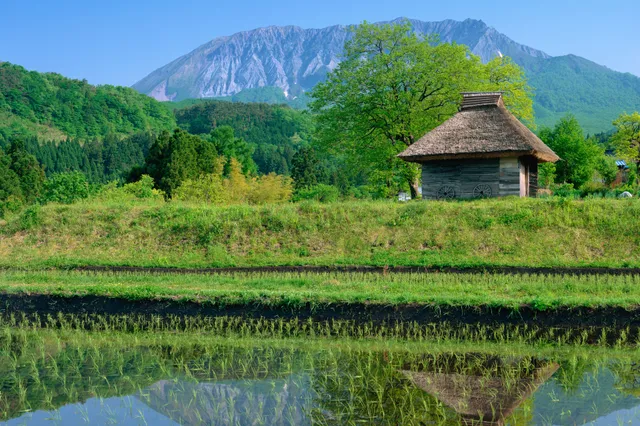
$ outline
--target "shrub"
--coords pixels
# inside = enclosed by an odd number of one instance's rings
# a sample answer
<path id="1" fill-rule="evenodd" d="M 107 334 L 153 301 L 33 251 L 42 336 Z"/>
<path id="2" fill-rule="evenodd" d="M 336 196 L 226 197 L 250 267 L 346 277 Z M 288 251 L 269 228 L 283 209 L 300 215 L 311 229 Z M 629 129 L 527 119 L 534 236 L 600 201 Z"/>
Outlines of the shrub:
<path id="1" fill-rule="evenodd" d="M 139 181 L 126 184 L 120 188 L 115 181 L 103 186 L 96 196 L 96 199 L 104 201 L 111 201 L 134 200 L 147 199 L 160 200 L 164 199 L 165 195 L 163 191 L 154 188 L 154 179 L 148 175 L 142 175 Z"/>
<path id="2" fill-rule="evenodd" d="M 292 190 L 292 181 L 290 177 L 270 173 L 270 174 L 256 178 L 251 179 L 249 187 L 249 191 L 247 199 L 250 204 L 261 204 L 285 202 L 291 200 Z"/>
<path id="3" fill-rule="evenodd" d="M 609 156 L 603 155 L 598 161 L 596 167 L 597 172 L 601 176 L 603 181 L 605 185 L 609 186 L 615 181 L 618 171 L 615 158 Z"/>
<path id="4" fill-rule="evenodd" d="M 66 204 L 70 204 L 79 200 L 88 198 L 89 194 L 89 185 L 85 175 L 80 172 L 71 172 L 69 173 L 62 173 L 54 174 L 44 182 L 43 189 L 43 193 L 39 200 L 43 203 L 56 202 Z"/>
<path id="5" fill-rule="evenodd" d="M 132 195 L 136 198 L 143 199 L 158 198 L 163 196 L 163 193 L 161 191 L 154 189 L 154 181 L 152 177 L 148 175 L 142 175 L 139 181 L 131 183 L 125 184 L 122 188 L 123 192 L 127 194 Z"/>
<path id="6" fill-rule="evenodd" d="M 191 179 L 187 180 L 179 187 L 173 193 L 172 199 L 191 202 L 198 202 L 210 204 L 222 204 L 227 198 L 221 176 L 212 174 L 207 174 L 195 179 Z"/>
<path id="7" fill-rule="evenodd" d="M 581 197 L 594 196 L 603 196 L 610 190 L 604 183 L 592 181 L 585 184 L 580 188 L 580 193 Z"/>
<path id="8" fill-rule="evenodd" d="M 579 198 L 581 194 L 579 190 L 574 189 L 574 185 L 571 183 L 562 183 L 564 184 L 552 185 L 552 191 L 554 196 L 565 198 Z"/>
<path id="9" fill-rule="evenodd" d="M 19 197 L 11 194 L 8 198 L 0 202 L 0 217 L 4 217 L 8 213 L 14 213 L 20 210 L 24 206 L 23 200 Z"/>
<path id="10" fill-rule="evenodd" d="M 19 231 L 26 231 L 36 227 L 42 223 L 41 207 L 37 203 L 25 209 L 22 213 L 18 219 L 16 224 Z"/>
<path id="11" fill-rule="evenodd" d="M 539 165 L 539 169 L 538 184 L 540 188 L 551 188 L 555 180 L 555 176 L 556 168 L 555 163 L 544 163 Z"/>
<path id="12" fill-rule="evenodd" d="M 306 188 L 301 189 L 296 192 L 293 197 L 293 201 L 309 200 L 313 200 L 325 203 L 334 202 L 339 199 L 339 190 L 334 186 L 323 184 L 319 184 Z"/>
<path id="13" fill-rule="evenodd" d="M 292 190 L 292 181 L 289 177 L 273 174 L 275 173 L 255 178 L 248 178 L 242 172 L 240 163 L 232 158 L 230 164 L 229 177 L 224 180 L 220 174 L 211 174 L 203 175 L 196 179 L 188 179 L 172 193 L 172 199 L 193 202 L 202 202 L 214 204 L 262 204 L 284 202 L 291 198 Z"/>

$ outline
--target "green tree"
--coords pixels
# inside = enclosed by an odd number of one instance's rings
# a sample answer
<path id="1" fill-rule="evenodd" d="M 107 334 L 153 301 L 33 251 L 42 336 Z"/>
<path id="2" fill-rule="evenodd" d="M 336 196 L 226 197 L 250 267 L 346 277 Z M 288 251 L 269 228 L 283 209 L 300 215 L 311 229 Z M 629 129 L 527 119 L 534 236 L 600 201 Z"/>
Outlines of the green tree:
<path id="1" fill-rule="evenodd" d="M 24 139 L 14 139 L 11 143 L 8 153 L 11 160 L 10 168 L 13 170 L 20 180 L 20 185 L 24 199 L 28 203 L 33 203 L 40 194 L 45 177 L 44 171 L 34 155 L 27 153 Z"/>
<path id="2" fill-rule="evenodd" d="M 82 172 L 74 171 L 76 172 L 61 173 L 55 174 L 50 177 L 44 182 L 42 195 L 40 199 L 42 203 L 54 202 L 70 204 L 76 201 L 89 197 L 89 185 L 86 177 Z"/>
<path id="3" fill-rule="evenodd" d="M 218 155 L 227 159 L 223 175 L 228 176 L 230 169 L 230 162 L 231 158 L 237 159 L 242 166 L 242 170 L 245 175 L 253 175 L 257 173 L 257 166 L 252 157 L 255 149 L 243 139 L 235 137 L 233 127 L 226 125 L 217 127 L 211 131 L 209 139 L 213 144 Z"/>
<path id="4" fill-rule="evenodd" d="M 377 180 L 391 186 L 403 181 L 408 183 L 413 197 L 417 195 L 419 184 L 419 170 L 417 166 L 397 159 L 396 155 L 457 111 L 463 90 L 506 90 L 505 98 L 525 120 L 532 117 L 528 88 L 521 70 L 508 60 L 496 60 L 486 66 L 463 45 L 438 43 L 433 37 L 421 38 L 411 32 L 410 25 L 373 25 L 365 22 L 354 29 L 354 35 L 345 45 L 343 60 L 324 82 L 314 88 L 310 107 L 317 115 L 318 140 L 323 149 L 346 154 L 353 168 L 376 174 Z"/>
<path id="5" fill-rule="evenodd" d="M 619 171 L 614 158 L 606 155 L 602 155 L 598 160 L 596 164 L 596 169 L 602 179 L 604 184 L 608 186 L 612 184 L 615 180 Z"/>
<path id="6" fill-rule="evenodd" d="M 593 138 L 586 139 L 580 124 L 573 115 L 567 115 L 552 129 L 545 128 L 540 131 L 540 138 L 553 150 L 560 156 L 561 160 L 556 163 L 555 179 L 557 183 L 571 183 L 577 188 L 591 180 L 598 164 L 604 154 L 603 150 Z"/>
<path id="7" fill-rule="evenodd" d="M 11 169 L 11 159 L 0 147 L 0 216 L 4 216 L 7 211 L 13 210 L 21 205 L 22 205 L 23 197 L 19 176 Z"/>
<path id="8" fill-rule="evenodd" d="M 294 188 L 298 190 L 314 186 L 321 182 L 326 177 L 321 163 L 312 147 L 303 147 L 293 156 L 292 163 L 291 176 L 294 182 Z"/>
<path id="9" fill-rule="evenodd" d="M 538 174 L 538 187 L 543 188 L 549 189 L 555 181 L 556 175 L 556 167 L 555 163 L 543 163 L 539 165 Z"/>
<path id="10" fill-rule="evenodd" d="M 513 114 L 530 127 L 535 128 L 532 94 L 532 90 L 527 81 L 524 71 L 508 57 L 496 57 L 483 66 L 479 66 L 478 74 L 476 76 L 476 82 L 474 83 L 473 90 L 480 91 L 494 91 L 498 90 L 504 92 L 503 97 L 505 105 Z"/>
<path id="11" fill-rule="evenodd" d="M 612 137 L 612 143 L 615 148 L 617 155 L 626 160 L 640 165 L 640 113 L 635 112 L 631 114 L 623 114 L 617 119 L 613 123 L 616 128 L 616 132 Z"/>
<path id="12" fill-rule="evenodd" d="M 195 179 L 204 174 L 214 173 L 219 163 L 215 147 L 212 143 L 197 136 L 191 135 L 183 130 L 176 129 L 172 135 L 164 131 L 151 147 L 143 169 L 138 171 L 150 175 L 154 180 L 159 188 L 169 195 L 185 181 L 189 179 Z"/>

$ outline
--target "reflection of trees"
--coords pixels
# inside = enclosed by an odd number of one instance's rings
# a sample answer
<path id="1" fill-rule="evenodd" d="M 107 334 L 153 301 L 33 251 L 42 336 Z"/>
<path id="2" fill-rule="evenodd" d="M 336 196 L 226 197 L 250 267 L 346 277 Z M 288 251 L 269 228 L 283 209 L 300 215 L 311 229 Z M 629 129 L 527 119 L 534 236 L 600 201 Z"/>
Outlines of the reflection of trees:
<path id="1" fill-rule="evenodd" d="M 608 368 L 613 372 L 617 379 L 616 382 L 616 387 L 620 392 L 638 397 L 640 397 L 640 363 L 634 362 L 621 362 L 616 360 L 608 364 Z"/>
<path id="2" fill-rule="evenodd" d="M 430 424 L 457 424 L 451 411 L 446 408 L 436 399 L 416 387 L 401 374 L 395 367 L 385 360 L 384 354 L 373 352 L 346 352 L 333 354 L 326 361 L 320 360 L 312 374 L 312 381 L 319 407 L 313 412 L 314 423 L 335 425 L 350 424 L 389 424 L 393 425 Z"/>
<path id="3" fill-rule="evenodd" d="M 624 360 L 607 362 L 610 372 L 585 357 L 565 357 L 555 380 L 544 385 L 545 392 L 536 393 L 535 402 L 528 396 L 552 374 L 557 365 L 531 356 L 502 356 L 473 353 L 413 353 L 397 351 L 387 352 L 341 349 L 281 347 L 246 341 L 203 344 L 172 344 L 139 346 L 136 335 L 119 336 L 117 340 L 99 340 L 101 344 L 82 341 L 83 336 L 62 339 L 51 333 L 42 336 L 8 333 L 0 336 L 0 419 L 13 418 L 26 410 L 49 409 L 95 397 L 134 395 L 154 410 L 183 424 L 254 424 L 416 424 L 460 424 L 462 419 L 478 425 L 480 419 L 498 422 L 506 417 L 511 424 L 533 423 L 532 412 L 585 412 L 585 407 L 596 402 L 600 413 L 631 405 L 638 399 L 618 392 L 613 388 L 637 396 L 640 380 L 639 364 Z M 609 404 L 605 397 L 614 391 L 619 399 Z M 586 398 L 580 396 L 589 385 L 596 389 Z M 548 396 L 555 391 L 559 398 Z"/>
<path id="4" fill-rule="evenodd" d="M 574 356 L 566 360 L 560 361 L 561 367 L 556 377 L 563 390 L 568 393 L 574 392 L 578 389 L 583 381 L 585 374 L 597 370 L 597 367 L 594 367 L 593 362 L 584 357 L 578 357 Z"/>

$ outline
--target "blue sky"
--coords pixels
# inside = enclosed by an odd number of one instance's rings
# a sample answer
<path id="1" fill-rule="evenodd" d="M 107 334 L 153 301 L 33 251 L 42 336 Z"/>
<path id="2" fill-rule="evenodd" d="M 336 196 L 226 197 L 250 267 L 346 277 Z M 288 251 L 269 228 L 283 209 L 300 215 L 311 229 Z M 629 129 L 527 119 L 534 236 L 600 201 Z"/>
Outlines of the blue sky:
<path id="1" fill-rule="evenodd" d="M 307 28 L 356 23 L 366 20 L 373 22 L 404 16 L 424 20 L 462 19 L 469 18 L 481 19 L 516 41 L 542 50 L 552 55 L 576 54 L 619 71 L 630 72 L 640 76 L 640 0 L 602 0 L 474 1 L 338 0 L 309 1 L 301 0 L 262 1 L 142 0 L 0 0 L 0 61 L 10 61 L 38 71 L 54 71 L 73 78 L 85 78 L 93 84 L 131 85 L 149 73 L 215 37 L 269 25 L 296 25 Z"/>

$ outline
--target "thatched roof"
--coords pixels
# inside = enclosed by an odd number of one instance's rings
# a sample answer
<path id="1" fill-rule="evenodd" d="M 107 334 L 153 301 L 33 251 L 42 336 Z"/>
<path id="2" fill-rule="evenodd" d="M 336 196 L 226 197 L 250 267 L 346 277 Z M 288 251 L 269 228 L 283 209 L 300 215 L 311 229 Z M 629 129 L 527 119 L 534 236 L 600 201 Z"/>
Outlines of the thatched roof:
<path id="1" fill-rule="evenodd" d="M 555 162 L 560 158 L 532 132 L 505 108 L 500 91 L 486 93 L 463 93 L 463 102 L 459 112 L 441 125 L 429 132 L 397 156 L 409 162 L 422 162 L 432 160 L 473 158 L 492 158 L 514 156 L 532 155 L 542 162 Z"/>

